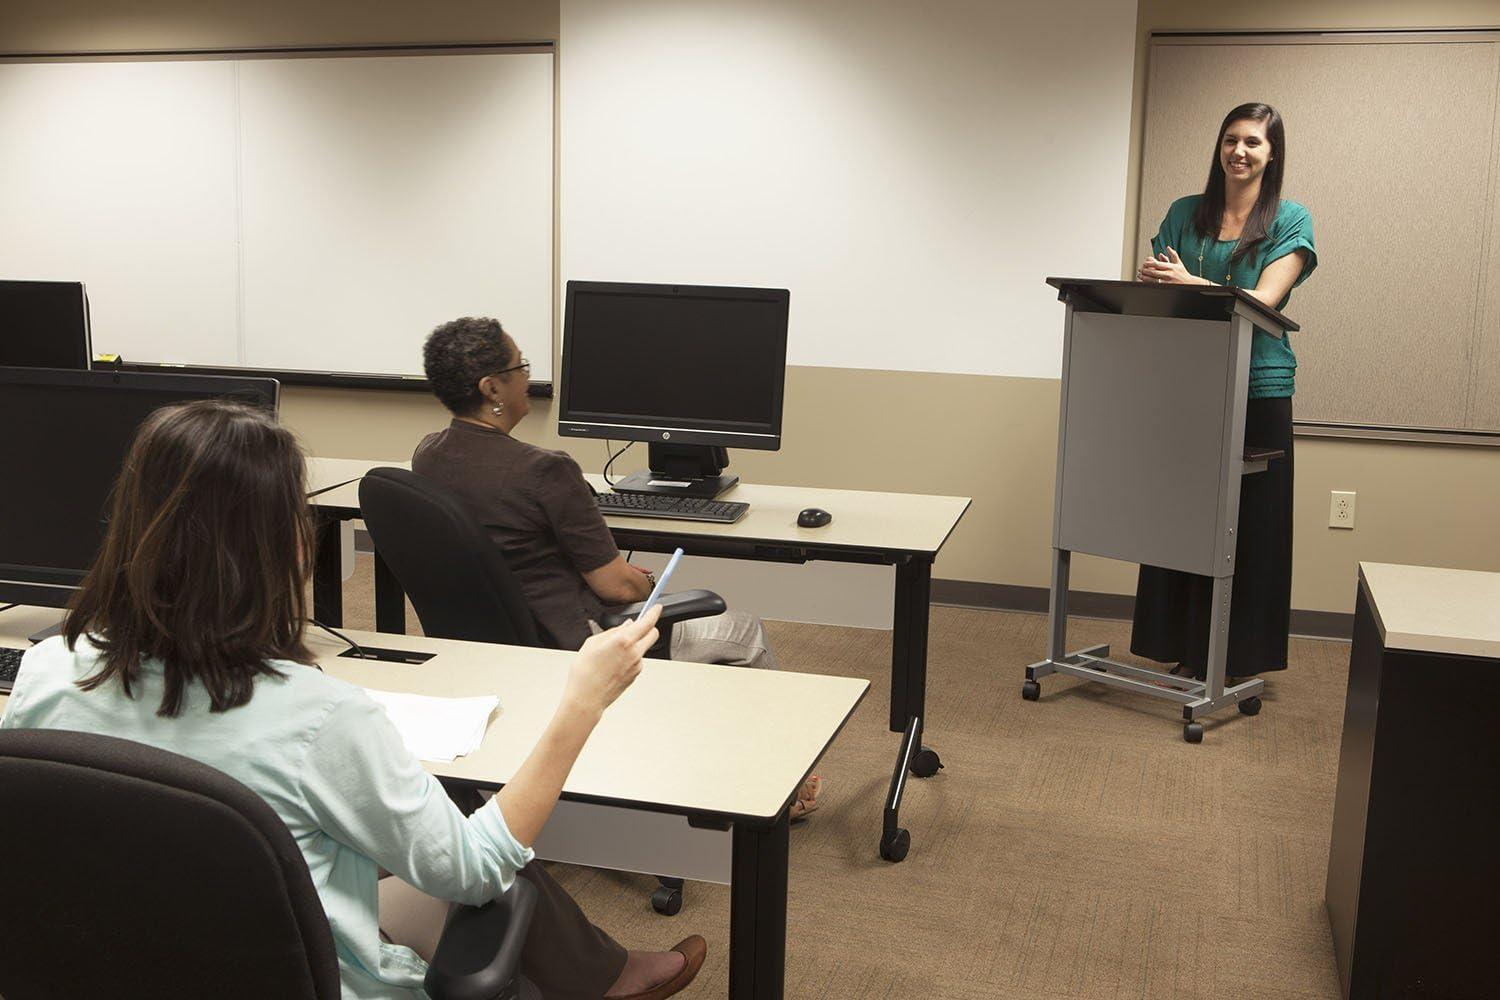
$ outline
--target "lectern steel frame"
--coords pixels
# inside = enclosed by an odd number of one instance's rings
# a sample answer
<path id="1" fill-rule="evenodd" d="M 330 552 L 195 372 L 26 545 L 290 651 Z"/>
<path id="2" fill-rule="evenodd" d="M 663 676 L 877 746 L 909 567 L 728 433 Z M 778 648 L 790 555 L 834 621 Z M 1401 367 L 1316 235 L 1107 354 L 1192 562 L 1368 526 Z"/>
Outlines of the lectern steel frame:
<path id="1" fill-rule="evenodd" d="M 1256 325 L 1278 337 L 1298 326 L 1239 289 L 1216 286 L 1180 286 L 1049 277 L 1066 307 L 1061 393 L 1047 658 L 1026 667 L 1023 698 L 1038 700 L 1041 679 L 1055 672 L 1181 704 L 1186 741 L 1198 743 L 1204 734 L 1200 718 L 1235 704 L 1249 716 L 1259 711 L 1264 682 L 1258 677 L 1226 689 L 1225 674 L 1241 476 L 1261 471 L 1281 453 L 1246 455 L 1244 433 L 1251 341 Z M 1206 680 L 1200 681 L 1111 660 L 1107 644 L 1066 652 L 1069 569 L 1074 551 L 1213 577 L 1213 607 Z"/>

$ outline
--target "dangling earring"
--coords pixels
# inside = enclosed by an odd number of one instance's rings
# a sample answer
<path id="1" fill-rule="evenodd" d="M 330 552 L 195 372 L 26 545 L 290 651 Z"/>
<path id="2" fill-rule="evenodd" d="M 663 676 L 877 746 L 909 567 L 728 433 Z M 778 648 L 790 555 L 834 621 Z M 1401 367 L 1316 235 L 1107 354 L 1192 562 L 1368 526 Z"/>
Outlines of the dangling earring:
<path id="1" fill-rule="evenodd" d="M 503 410 L 503 404 L 497 404 L 491 407 L 491 411 L 494 415 L 498 416 L 502 414 Z"/>

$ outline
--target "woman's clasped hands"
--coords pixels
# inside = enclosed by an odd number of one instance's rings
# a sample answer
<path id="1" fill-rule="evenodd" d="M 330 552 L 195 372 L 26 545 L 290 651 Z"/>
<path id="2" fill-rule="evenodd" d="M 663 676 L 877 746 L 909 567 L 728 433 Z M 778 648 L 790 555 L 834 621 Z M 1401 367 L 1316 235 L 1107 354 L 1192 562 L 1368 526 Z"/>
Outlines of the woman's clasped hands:
<path id="1" fill-rule="evenodd" d="M 1202 284 L 1201 279 L 1191 275 L 1173 247 L 1167 247 L 1165 252 L 1145 258 L 1137 272 L 1137 280 L 1152 283 L 1187 284 Z"/>

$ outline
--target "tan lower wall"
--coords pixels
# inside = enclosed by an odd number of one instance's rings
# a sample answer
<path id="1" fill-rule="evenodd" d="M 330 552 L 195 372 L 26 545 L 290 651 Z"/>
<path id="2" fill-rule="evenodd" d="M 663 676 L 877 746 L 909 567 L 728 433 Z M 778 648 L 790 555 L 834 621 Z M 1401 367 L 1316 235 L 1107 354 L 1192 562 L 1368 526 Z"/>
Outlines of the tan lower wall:
<path id="1" fill-rule="evenodd" d="M 783 452 L 734 452 L 734 469 L 748 479 L 776 483 L 963 494 L 976 501 L 938 562 L 939 577 L 1044 587 L 1048 577 L 1058 382 L 1042 380 L 793 367 L 789 373 Z M 1301 609 L 1347 611 L 1352 607 L 1355 560 L 1366 559 L 1500 570 L 1500 450 L 1302 439 L 1298 442 L 1297 531 L 1294 604 Z M 390 0 L 264 0 L 250 5 L 239 0 L 79 0 L 7 0 L 0 8 L 0 45 L 7 51 L 86 51 L 296 45 L 557 39 L 558 1 Z M 1141 0 L 1139 26 L 1140 53 L 1150 30 L 1163 28 L 1268 30 L 1309 27 L 1493 26 L 1500 18 L 1493 0 L 1337 3 L 1278 0 L 1229 7 L 1184 0 Z M 441 407 L 423 394 L 287 387 L 283 415 L 315 454 L 404 459 L 424 433 L 447 422 Z M 1073 580 L 1078 589 L 1130 593 L 1133 567 L 1079 558 Z M 1326 529 L 1327 493 L 1333 489 L 1358 491 L 1358 527 L 1352 533 Z M 540 400 L 517 436 L 558 448 L 551 404 Z M 571 440 L 565 445 L 588 470 L 602 467 L 603 443 Z M 1129 179 L 1127 232 L 1133 233 L 1138 170 Z M 1144 62 L 1138 66 L 1135 132 L 1139 134 Z M 1121 255 L 1127 271 L 1135 252 L 1127 246 Z"/>
<path id="2" fill-rule="evenodd" d="M 1058 386 L 1057 381 L 798 367 L 788 369 L 783 448 L 779 453 L 733 450 L 732 469 L 748 480 L 780 484 L 967 495 L 975 501 L 940 558 L 935 571 L 941 578 L 1042 587 L 1048 585 Z M 1352 611 L 1356 561 L 1366 560 L 1500 570 L 1500 449 L 1475 448 L 1298 438 L 1294 604 L 1299 610 Z M 448 416 L 435 401 L 422 394 L 287 387 L 283 397 L 283 417 L 315 454 L 405 460 L 422 435 L 445 424 Z M 600 441 L 558 438 L 552 401 L 536 400 L 516 436 L 543 446 L 567 449 L 589 472 L 602 469 L 606 446 Z M 1133 591 L 1134 567 L 1082 556 L 1074 563 L 1073 584 L 1076 589 L 1121 593 Z M 1353 531 L 1326 528 L 1329 490 L 1357 491 L 1357 526 Z M 644 463 L 644 446 L 638 445 L 618 462 L 616 471 L 631 471 Z"/>

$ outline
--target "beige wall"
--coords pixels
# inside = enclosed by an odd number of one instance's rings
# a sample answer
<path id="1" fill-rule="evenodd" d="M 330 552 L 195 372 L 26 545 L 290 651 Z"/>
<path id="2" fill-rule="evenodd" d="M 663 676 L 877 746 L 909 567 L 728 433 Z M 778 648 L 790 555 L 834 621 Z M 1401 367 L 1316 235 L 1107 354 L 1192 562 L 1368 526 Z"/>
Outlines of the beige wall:
<path id="1" fill-rule="evenodd" d="M 937 564 L 939 577 L 1041 587 L 1047 585 L 1058 386 L 1054 380 L 942 375 L 794 367 L 788 371 L 784 450 L 777 454 L 735 451 L 733 468 L 747 478 L 766 482 L 972 495 L 976 501 Z M 1500 570 L 1500 450 L 1303 439 L 1298 440 L 1297 537 L 1294 603 L 1299 609 L 1351 610 L 1356 559 Z M 36 51 L 394 42 L 534 40 L 557 37 L 557 4 L 454 2 L 229 3 L 224 0 L 72 3 L 9 0 L 0 11 L 0 39 L 9 51 Z M 1274 0 L 1239 8 L 1146 0 L 1140 5 L 1139 50 L 1144 60 L 1146 33 L 1155 28 L 1272 30 L 1299 27 L 1494 26 L 1500 19 L 1494 3 L 1293 3 Z M 287 387 L 283 415 L 315 454 L 407 458 L 417 439 L 447 420 L 437 403 L 417 394 Z M 1080 557 L 1074 567 L 1075 588 L 1125 593 L 1133 589 L 1133 567 Z M 1358 528 L 1340 533 L 1324 527 L 1329 489 L 1358 491 Z M 558 447 L 550 401 L 539 401 L 517 436 Z M 565 445 L 588 470 L 602 466 L 604 444 L 573 440 Z M 1138 150 L 1143 67 L 1137 66 L 1134 141 Z M 1137 175 L 1132 172 L 1126 232 L 1133 232 Z M 1135 256 L 1124 247 L 1122 267 Z"/>

